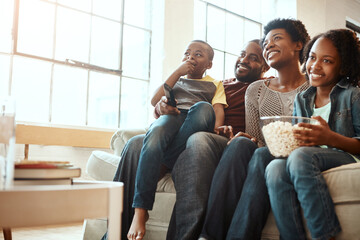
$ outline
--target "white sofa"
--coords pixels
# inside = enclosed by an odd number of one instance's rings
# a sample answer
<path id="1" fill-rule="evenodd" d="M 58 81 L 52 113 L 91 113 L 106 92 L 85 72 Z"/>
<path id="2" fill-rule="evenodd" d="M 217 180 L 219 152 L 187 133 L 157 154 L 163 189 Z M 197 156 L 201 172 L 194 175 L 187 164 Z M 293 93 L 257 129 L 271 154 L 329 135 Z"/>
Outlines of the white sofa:
<path id="1" fill-rule="evenodd" d="M 360 240 L 360 163 L 354 163 L 329 170 L 323 173 L 329 187 L 331 195 L 335 204 L 336 212 L 343 230 L 336 238 L 338 240 Z M 172 180 L 168 173 L 158 184 L 158 186 L 153 210 L 149 212 L 150 216 L 147 226 L 147 231 L 145 239 L 158 240 L 165 239 L 168 225 L 171 216 L 176 194 Z M 115 133 L 111 140 L 110 146 L 114 153 L 112 154 L 100 151 L 94 151 L 90 157 L 87 164 L 87 173 L 96 180 L 112 181 L 114 175 L 119 161 L 121 160 L 120 156 L 122 149 L 127 141 L 135 135 L 145 133 L 144 129 L 139 130 L 120 130 Z M 84 222 L 84 240 L 100 239 L 106 230 L 106 219 L 97 219 Z M 279 233 L 272 213 L 270 213 L 265 227 L 262 234 L 262 240 L 275 240 L 279 239 Z"/>

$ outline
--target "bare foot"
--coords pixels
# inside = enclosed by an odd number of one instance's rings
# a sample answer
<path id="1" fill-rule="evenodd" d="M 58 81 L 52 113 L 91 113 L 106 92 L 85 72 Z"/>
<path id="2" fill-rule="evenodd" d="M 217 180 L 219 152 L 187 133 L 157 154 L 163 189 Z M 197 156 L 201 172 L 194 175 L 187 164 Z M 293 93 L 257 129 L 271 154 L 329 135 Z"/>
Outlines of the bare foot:
<path id="1" fill-rule="evenodd" d="M 145 225 L 147 220 L 149 219 L 149 215 L 147 210 L 145 209 L 139 208 L 135 208 L 135 213 L 128 233 L 127 236 L 129 240 L 142 240 L 145 234 Z"/>

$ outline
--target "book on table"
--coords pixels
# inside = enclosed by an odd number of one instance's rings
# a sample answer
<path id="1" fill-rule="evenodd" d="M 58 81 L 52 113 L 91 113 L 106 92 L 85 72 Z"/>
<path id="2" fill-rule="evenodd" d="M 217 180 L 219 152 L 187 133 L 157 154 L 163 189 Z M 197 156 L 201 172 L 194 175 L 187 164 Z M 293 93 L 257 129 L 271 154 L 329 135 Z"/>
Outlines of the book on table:
<path id="1" fill-rule="evenodd" d="M 32 185 L 71 185 L 72 183 L 72 178 L 66 178 L 62 179 L 15 179 L 14 184 L 15 186 Z"/>
<path id="2" fill-rule="evenodd" d="M 64 185 L 72 183 L 72 179 L 81 176 L 81 169 L 72 165 L 68 162 L 62 161 L 32 161 L 27 160 L 15 163 L 14 178 L 14 185 L 29 185 L 33 184 L 38 185 L 46 185 L 53 184 L 55 185 L 64 184 Z"/>

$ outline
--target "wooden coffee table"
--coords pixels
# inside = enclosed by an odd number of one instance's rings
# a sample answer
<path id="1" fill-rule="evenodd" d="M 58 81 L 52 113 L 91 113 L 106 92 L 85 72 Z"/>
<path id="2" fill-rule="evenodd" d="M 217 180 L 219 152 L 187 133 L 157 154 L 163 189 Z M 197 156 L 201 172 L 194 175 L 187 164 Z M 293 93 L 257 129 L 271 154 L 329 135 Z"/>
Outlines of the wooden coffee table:
<path id="1" fill-rule="evenodd" d="M 108 217 L 108 236 L 109 240 L 116 240 L 120 239 L 121 228 L 121 215 L 123 207 L 123 183 L 117 182 L 76 181 L 75 180 L 73 185 L 19 186 L 15 186 L 9 190 L 0 190 L 0 228 L 4 229 L 22 227 L 30 227 L 71 223 L 77 223 L 81 222 L 85 219 Z"/>

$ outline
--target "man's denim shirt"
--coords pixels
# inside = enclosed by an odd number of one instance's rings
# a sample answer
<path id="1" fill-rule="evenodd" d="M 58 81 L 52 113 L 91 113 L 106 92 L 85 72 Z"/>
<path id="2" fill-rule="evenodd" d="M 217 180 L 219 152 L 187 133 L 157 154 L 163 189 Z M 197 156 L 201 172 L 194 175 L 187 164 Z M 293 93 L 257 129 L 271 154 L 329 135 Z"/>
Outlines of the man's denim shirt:
<path id="1" fill-rule="evenodd" d="M 346 79 L 342 79 L 334 87 L 330 93 L 331 109 L 328 122 L 330 129 L 342 135 L 347 137 L 356 138 L 360 140 L 360 89 L 356 87 L 350 85 Z M 316 88 L 312 86 L 305 91 L 300 93 L 295 97 L 294 106 L 294 111 L 293 115 L 296 116 L 311 117 L 313 113 L 314 104 L 316 93 Z M 358 159 L 360 155 L 356 155 Z"/>

